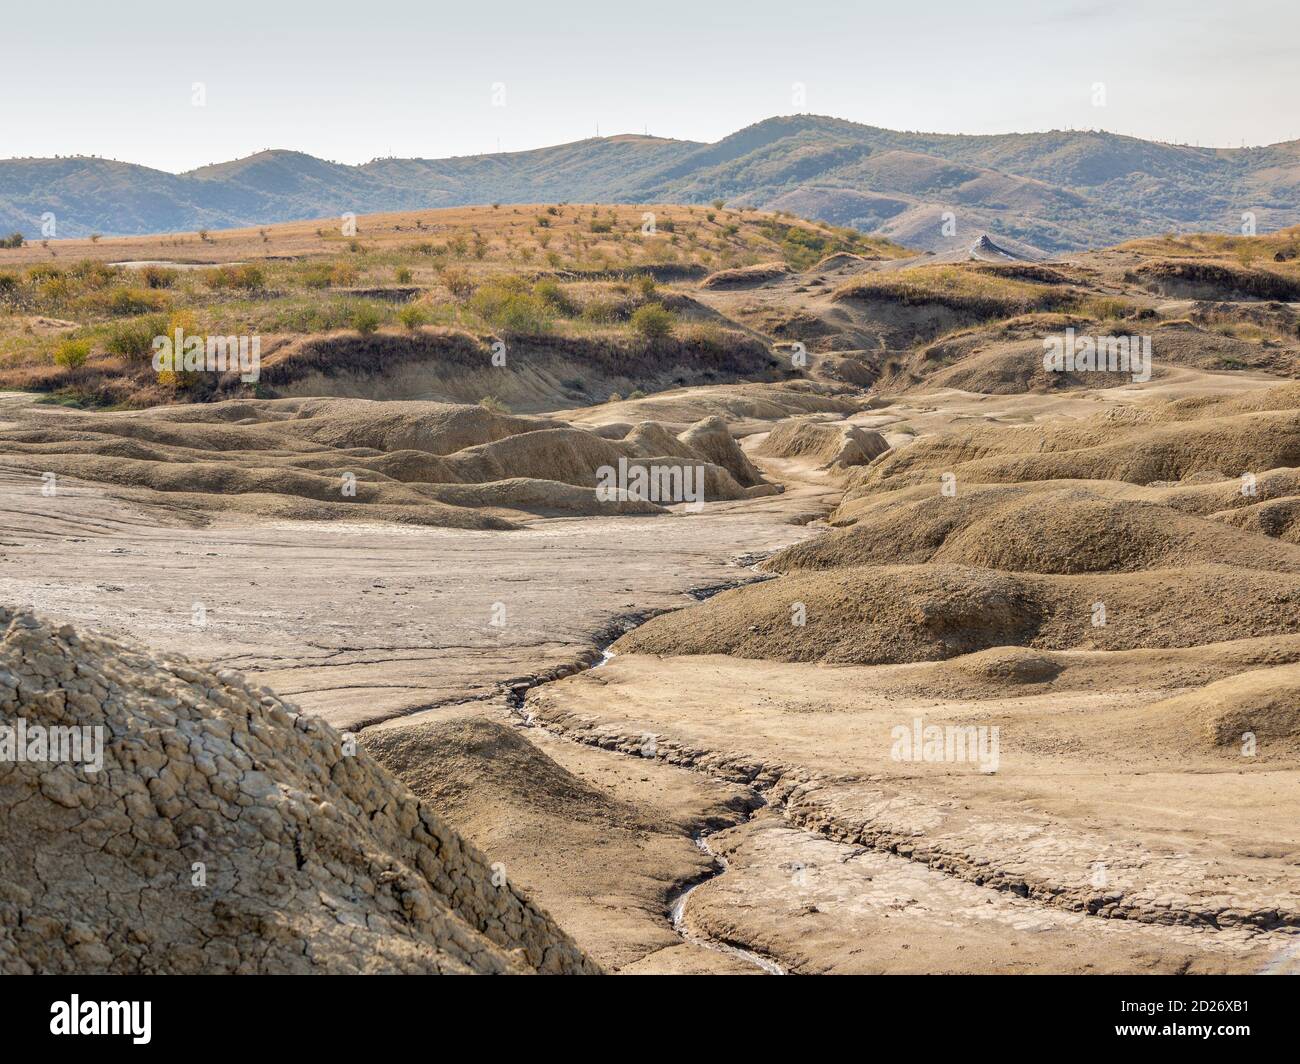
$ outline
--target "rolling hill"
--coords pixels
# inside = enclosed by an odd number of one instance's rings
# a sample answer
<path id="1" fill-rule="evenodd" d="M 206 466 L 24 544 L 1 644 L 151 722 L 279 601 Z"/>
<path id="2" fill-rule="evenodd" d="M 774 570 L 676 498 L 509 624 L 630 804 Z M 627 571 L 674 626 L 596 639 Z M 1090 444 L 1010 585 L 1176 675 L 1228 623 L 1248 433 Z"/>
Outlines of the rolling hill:
<path id="1" fill-rule="evenodd" d="M 38 238 L 42 213 L 56 214 L 59 236 L 117 235 L 253 225 L 334 215 L 499 202 L 579 201 L 621 203 L 726 201 L 732 205 L 776 209 L 859 229 L 932 251 L 968 245 L 981 234 L 1046 253 L 1094 247 L 1163 231 L 1240 231 L 1243 212 L 1253 212 L 1261 232 L 1300 222 L 1300 141 L 1243 149 L 1200 148 L 1151 142 L 1104 132 L 1068 131 L 980 136 L 898 132 L 825 117 L 801 115 L 767 119 L 711 144 L 634 135 L 606 137 L 522 152 L 437 159 L 383 158 L 356 167 L 331 163 L 299 152 L 274 150 L 176 175 L 136 165 L 91 157 L 0 160 L 0 229 Z M 948 210 L 957 229 L 942 225 Z"/>

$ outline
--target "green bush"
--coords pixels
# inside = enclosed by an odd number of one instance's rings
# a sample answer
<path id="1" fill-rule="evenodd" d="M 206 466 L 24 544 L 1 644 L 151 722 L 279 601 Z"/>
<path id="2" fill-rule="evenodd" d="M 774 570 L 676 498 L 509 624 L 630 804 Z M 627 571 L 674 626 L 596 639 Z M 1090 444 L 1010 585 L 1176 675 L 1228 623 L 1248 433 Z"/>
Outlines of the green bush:
<path id="1" fill-rule="evenodd" d="M 420 305 L 412 303 L 404 306 L 398 311 L 398 319 L 405 328 L 413 331 L 426 323 L 428 319 L 426 312 Z"/>
<path id="2" fill-rule="evenodd" d="M 168 320 L 160 316 L 150 316 L 117 323 L 110 330 L 105 341 L 105 349 L 112 354 L 131 359 L 139 359 L 152 358 L 154 338 L 167 334 Z"/>
<path id="3" fill-rule="evenodd" d="M 139 276 L 148 288 L 153 289 L 170 288 L 175 282 L 178 276 L 178 271 L 164 267 L 151 265 L 141 269 Z"/>
<path id="4" fill-rule="evenodd" d="M 547 279 L 538 282 L 534 287 L 533 292 L 545 304 L 559 314 L 566 317 L 572 317 L 576 312 L 576 307 L 560 285 L 554 280 Z"/>
<path id="5" fill-rule="evenodd" d="M 673 314 L 660 303 L 651 303 L 636 309 L 630 320 L 631 326 L 637 334 L 649 340 L 660 339 L 671 334 L 675 319 Z"/>
<path id="6" fill-rule="evenodd" d="M 620 313 L 619 305 L 613 301 L 603 300 L 593 300 L 584 307 L 582 313 L 583 319 L 594 324 L 607 325 L 614 323 L 619 319 Z"/>
<path id="7" fill-rule="evenodd" d="M 73 369 L 80 367 L 87 361 L 91 348 L 90 342 L 86 340 L 66 340 L 59 346 L 54 356 L 55 364 L 66 368 Z"/>
<path id="8" fill-rule="evenodd" d="M 552 326 L 553 311 L 549 304 L 528 289 L 520 278 L 506 278 L 480 287 L 469 300 L 470 309 L 488 323 L 505 331 L 525 334 L 548 332 Z"/>
<path id="9" fill-rule="evenodd" d="M 405 267 L 397 268 L 395 276 L 397 284 L 408 285 L 412 282 L 413 275 L 411 270 Z"/>
<path id="10" fill-rule="evenodd" d="M 23 233 L 15 232 L 4 238 L 0 238 L 0 248 L 10 249 L 21 248 L 24 243 Z"/>
<path id="11" fill-rule="evenodd" d="M 219 289 L 259 290 L 265 287 L 265 277 L 261 268 L 252 264 L 243 265 L 225 265 L 206 272 L 203 278 L 210 288 Z"/>
<path id="12" fill-rule="evenodd" d="M 147 289 L 124 288 L 114 291 L 108 298 L 105 308 L 109 314 L 120 317 L 131 316 L 165 310 L 169 305 L 169 300 L 161 294 Z"/>
<path id="13" fill-rule="evenodd" d="M 38 263 L 28 268 L 26 276 L 29 283 L 38 283 L 45 280 L 62 277 L 65 273 L 61 268 L 47 263 Z"/>
<path id="14" fill-rule="evenodd" d="M 379 327 L 382 320 L 379 311 L 372 306 L 367 305 L 358 308 L 352 315 L 352 327 L 365 336 L 374 333 Z"/>

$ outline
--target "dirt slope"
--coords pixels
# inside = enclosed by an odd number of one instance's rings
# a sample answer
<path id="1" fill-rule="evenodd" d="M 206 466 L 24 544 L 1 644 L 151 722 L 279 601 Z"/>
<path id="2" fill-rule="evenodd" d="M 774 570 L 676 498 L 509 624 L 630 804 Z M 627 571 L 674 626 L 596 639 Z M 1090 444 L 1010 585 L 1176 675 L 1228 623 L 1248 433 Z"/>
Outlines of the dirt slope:
<path id="1" fill-rule="evenodd" d="M 319 719 L 304 716 L 270 692 L 253 692 L 240 677 L 0 608 L 0 702 L 7 726 L 27 729 L 87 728 L 86 762 L 6 759 L 0 771 L 0 970 L 19 972 L 334 972 L 593 972 L 597 970 L 545 914 L 505 881 L 495 881 L 489 863 L 364 752 Z M 103 758 L 99 767 L 89 757 L 92 742 Z"/>

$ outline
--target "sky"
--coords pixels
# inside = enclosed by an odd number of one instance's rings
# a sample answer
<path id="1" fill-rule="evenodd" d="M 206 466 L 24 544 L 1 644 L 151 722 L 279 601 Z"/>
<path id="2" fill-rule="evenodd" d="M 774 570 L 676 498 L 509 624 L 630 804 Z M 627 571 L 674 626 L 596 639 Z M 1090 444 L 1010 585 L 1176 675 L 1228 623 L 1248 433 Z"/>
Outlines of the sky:
<path id="1" fill-rule="evenodd" d="M 178 172 L 272 148 L 295 149 L 338 162 L 359 163 L 382 155 L 433 157 L 522 150 L 626 131 L 710 142 L 771 115 L 813 112 L 894 129 L 963 133 L 1025 132 L 1057 128 L 1100 129 L 1165 141 L 1231 147 L 1300 139 L 1300 4 L 1293 0 L 1129 0 L 1115 3 L 1084 0 L 838 0 L 662 0 L 650 5 L 588 0 L 357 1 L 225 0 L 215 3 L 144 0 L 44 0 L 39 4 L 7 4 L 0 16 L 6 46 L 0 68 L 0 158 L 92 154 Z"/>

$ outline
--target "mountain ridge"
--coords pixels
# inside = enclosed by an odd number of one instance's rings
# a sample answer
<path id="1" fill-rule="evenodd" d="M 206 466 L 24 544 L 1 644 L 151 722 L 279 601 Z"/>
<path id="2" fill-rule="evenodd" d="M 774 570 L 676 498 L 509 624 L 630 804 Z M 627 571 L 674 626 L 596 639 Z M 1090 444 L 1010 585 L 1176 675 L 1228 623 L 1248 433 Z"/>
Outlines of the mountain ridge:
<path id="1" fill-rule="evenodd" d="M 1166 144 L 1098 130 L 974 135 L 895 131 L 824 116 L 796 115 L 768 118 L 711 143 L 625 133 L 516 152 L 438 158 L 379 158 L 357 165 L 334 163 L 292 149 L 271 149 L 178 174 L 91 156 L 0 160 L 0 230 L 40 238 L 42 214 L 54 212 L 58 236 L 116 235 L 247 226 L 331 216 L 499 202 L 701 203 L 721 199 L 731 205 L 781 210 L 863 230 L 929 250 L 950 250 L 985 232 L 1047 253 L 1099 246 L 1158 232 L 1199 229 L 1238 232 L 1248 213 L 1262 232 L 1300 222 L 1300 140 L 1253 148 L 1203 148 Z"/>

